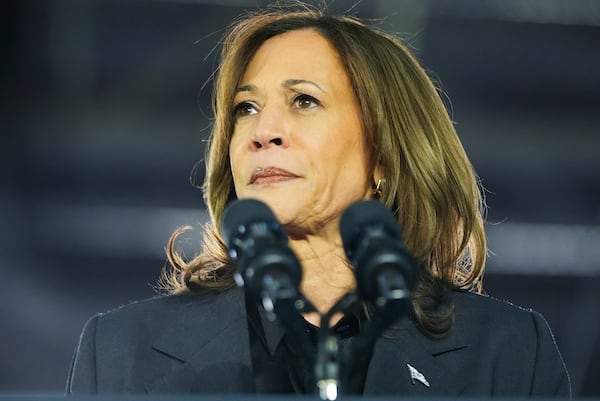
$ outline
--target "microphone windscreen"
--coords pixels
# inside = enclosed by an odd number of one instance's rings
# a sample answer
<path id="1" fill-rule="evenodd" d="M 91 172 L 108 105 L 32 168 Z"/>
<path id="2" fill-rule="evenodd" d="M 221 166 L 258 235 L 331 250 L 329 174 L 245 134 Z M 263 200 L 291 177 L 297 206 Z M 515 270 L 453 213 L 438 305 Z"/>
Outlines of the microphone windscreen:
<path id="1" fill-rule="evenodd" d="M 269 224 L 278 224 L 276 217 L 269 207 L 264 203 L 255 199 L 240 199 L 229 204 L 224 211 L 221 222 L 221 232 L 228 247 L 233 235 L 240 234 L 239 230 L 244 230 L 247 225 L 259 222 Z"/>
<path id="2" fill-rule="evenodd" d="M 340 232 L 346 253 L 349 257 L 358 244 L 356 243 L 362 236 L 362 231 L 367 227 L 374 225 L 381 226 L 390 237 L 401 239 L 402 235 L 400 227 L 392 214 L 383 204 L 378 201 L 372 200 L 364 200 L 355 203 L 348 207 L 342 215 L 340 222 Z"/>

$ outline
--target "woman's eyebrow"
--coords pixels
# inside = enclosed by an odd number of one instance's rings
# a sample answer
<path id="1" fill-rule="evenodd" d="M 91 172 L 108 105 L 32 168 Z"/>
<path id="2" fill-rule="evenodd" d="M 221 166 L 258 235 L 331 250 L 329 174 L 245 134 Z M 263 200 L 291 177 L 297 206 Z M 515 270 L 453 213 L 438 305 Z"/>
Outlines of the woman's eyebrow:
<path id="1" fill-rule="evenodd" d="M 247 84 L 249 85 L 244 85 L 237 88 L 236 93 L 241 92 L 252 92 L 257 90 L 257 88 L 255 85 Z"/>
<path id="2" fill-rule="evenodd" d="M 314 86 L 324 93 L 328 93 L 316 83 L 312 81 L 303 79 L 286 79 L 288 80 L 284 80 L 281 84 L 283 87 L 287 88 L 300 84 L 309 84 Z"/>
<path id="3" fill-rule="evenodd" d="M 314 86 L 322 92 L 327 93 L 322 87 L 313 81 L 302 79 L 287 79 L 281 82 L 281 86 L 285 88 L 289 88 L 301 84 L 308 84 Z M 257 86 L 252 84 L 247 84 L 241 86 L 237 88 L 236 93 L 243 92 L 254 92 L 258 90 Z"/>

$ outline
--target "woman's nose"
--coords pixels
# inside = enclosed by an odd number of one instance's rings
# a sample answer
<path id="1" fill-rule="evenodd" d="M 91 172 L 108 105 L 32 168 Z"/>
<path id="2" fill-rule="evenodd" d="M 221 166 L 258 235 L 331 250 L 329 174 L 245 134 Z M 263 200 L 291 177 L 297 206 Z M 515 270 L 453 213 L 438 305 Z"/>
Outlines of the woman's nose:
<path id="1" fill-rule="evenodd" d="M 285 148 L 289 147 L 288 128 L 283 111 L 272 108 L 265 108 L 259 113 L 255 134 L 252 140 L 251 146 L 253 150 L 263 150 L 275 146 Z"/>

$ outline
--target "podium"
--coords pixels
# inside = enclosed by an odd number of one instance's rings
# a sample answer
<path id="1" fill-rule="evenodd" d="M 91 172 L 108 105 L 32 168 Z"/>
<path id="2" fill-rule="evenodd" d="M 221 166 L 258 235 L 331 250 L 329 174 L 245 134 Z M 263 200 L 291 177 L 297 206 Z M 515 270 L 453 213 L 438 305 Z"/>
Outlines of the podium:
<path id="1" fill-rule="evenodd" d="M 225 394 L 203 395 L 172 395 L 150 396 L 141 394 L 117 395 L 108 396 L 104 395 L 95 396 L 91 395 L 76 396 L 33 394 L 0 394 L 0 401 L 56 401 L 60 400 L 77 401 L 312 401 L 319 400 L 319 396 L 277 395 L 251 394 Z M 378 396 L 339 396 L 338 401 L 396 401 L 400 400 L 405 401 L 444 401 L 465 399 L 467 401 L 495 401 L 500 400 L 509 401 L 531 401 L 531 398 L 515 397 L 516 398 L 497 397 L 421 397 L 400 395 Z M 573 398 L 573 401 L 600 401 L 600 398 Z M 556 398 L 535 398 L 535 401 L 556 401 Z"/>

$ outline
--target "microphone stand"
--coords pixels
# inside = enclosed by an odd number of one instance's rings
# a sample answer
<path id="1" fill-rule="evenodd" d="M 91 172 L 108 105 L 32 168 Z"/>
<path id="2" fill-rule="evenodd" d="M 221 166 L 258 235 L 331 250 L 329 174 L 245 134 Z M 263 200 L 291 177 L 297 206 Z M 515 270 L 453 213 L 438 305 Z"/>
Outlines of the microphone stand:
<path id="1" fill-rule="evenodd" d="M 361 395 L 364 383 L 361 379 L 361 370 L 367 368 L 375 342 L 382 332 L 403 315 L 410 308 L 410 298 L 406 292 L 396 290 L 391 292 L 383 291 L 383 295 L 375 300 L 375 311 L 372 317 L 352 340 L 347 348 L 340 347 L 340 339 L 330 330 L 330 321 L 334 314 L 347 311 L 361 301 L 356 292 L 346 293 L 326 314 L 322 315 L 319 331 L 315 373 L 316 383 L 320 398 L 327 401 L 336 400 L 340 394 L 355 395 Z"/>
<path id="2" fill-rule="evenodd" d="M 342 380 L 342 370 L 345 365 L 339 342 L 339 338 L 334 334 L 330 328 L 330 321 L 334 314 L 347 311 L 359 301 L 355 292 L 345 294 L 327 313 L 321 315 L 321 319 L 318 334 L 317 355 L 314 367 L 316 383 L 317 389 L 321 400 L 336 400 L 339 394 L 344 387 Z"/>
<path id="3" fill-rule="evenodd" d="M 321 315 L 318 336 L 316 357 L 309 337 L 305 334 L 305 321 L 301 313 L 317 311 L 303 295 L 287 282 L 286 273 L 281 274 L 276 270 L 263 277 L 264 289 L 259 295 L 269 319 L 278 318 L 285 330 L 290 341 L 298 351 L 298 356 L 307 368 L 313 367 L 316 389 L 321 400 L 328 401 L 336 400 L 340 394 L 355 395 L 361 394 L 364 382 L 360 380 L 361 370 L 367 367 L 375 342 L 381 333 L 409 309 L 410 299 L 405 293 L 389 292 L 376 299 L 374 303 L 376 308 L 372 317 L 352 340 L 347 348 L 341 347 L 340 339 L 330 328 L 331 319 L 335 314 L 346 312 L 361 301 L 356 292 L 347 293 L 326 313 Z"/>

